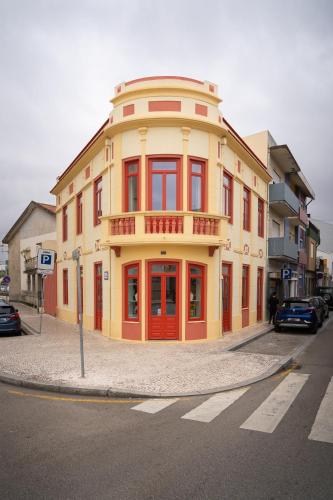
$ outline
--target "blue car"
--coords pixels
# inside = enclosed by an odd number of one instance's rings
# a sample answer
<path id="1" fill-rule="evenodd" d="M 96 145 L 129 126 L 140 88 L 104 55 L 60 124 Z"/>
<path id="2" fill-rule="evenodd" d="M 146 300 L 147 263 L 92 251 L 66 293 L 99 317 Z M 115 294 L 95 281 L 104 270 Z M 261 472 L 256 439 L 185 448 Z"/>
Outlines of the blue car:
<path id="1" fill-rule="evenodd" d="M 12 306 L 3 301 L 0 301 L 0 334 L 4 334 L 9 335 L 7 334 L 21 335 L 21 320 L 18 311 Z"/>
<path id="2" fill-rule="evenodd" d="M 312 333 L 317 333 L 318 328 L 323 324 L 325 313 L 324 309 L 318 298 L 314 297 L 306 298 L 299 298 L 291 298 L 284 300 L 281 308 L 277 311 L 275 319 L 275 331 L 279 332 L 283 328 L 308 329 Z"/>

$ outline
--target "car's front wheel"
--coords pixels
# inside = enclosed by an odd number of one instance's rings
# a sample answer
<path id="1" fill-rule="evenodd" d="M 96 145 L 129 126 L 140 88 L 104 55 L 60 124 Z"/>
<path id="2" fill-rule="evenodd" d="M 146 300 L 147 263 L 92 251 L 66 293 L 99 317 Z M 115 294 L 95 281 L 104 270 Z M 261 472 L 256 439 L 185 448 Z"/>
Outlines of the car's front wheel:
<path id="1" fill-rule="evenodd" d="M 274 330 L 276 332 L 281 332 L 281 327 L 277 325 L 275 325 Z"/>
<path id="2" fill-rule="evenodd" d="M 316 334 L 318 329 L 318 323 L 317 322 L 310 328 L 310 332 L 313 334 Z"/>

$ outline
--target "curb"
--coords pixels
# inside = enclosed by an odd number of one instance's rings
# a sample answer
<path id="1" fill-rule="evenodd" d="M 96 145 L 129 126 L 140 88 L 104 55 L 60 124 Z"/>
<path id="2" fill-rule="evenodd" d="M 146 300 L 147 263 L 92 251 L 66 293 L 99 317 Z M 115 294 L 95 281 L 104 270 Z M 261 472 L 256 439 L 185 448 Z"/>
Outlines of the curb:
<path id="1" fill-rule="evenodd" d="M 267 325 L 266 329 L 262 331 L 252 335 L 252 336 L 247 338 L 243 340 L 238 341 L 223 349 L 224 352 L 232 351 L 236 351 L 237 349 L 246 345 L 256 340 L 270 332 L 274 330 L 274 325 Z"/>

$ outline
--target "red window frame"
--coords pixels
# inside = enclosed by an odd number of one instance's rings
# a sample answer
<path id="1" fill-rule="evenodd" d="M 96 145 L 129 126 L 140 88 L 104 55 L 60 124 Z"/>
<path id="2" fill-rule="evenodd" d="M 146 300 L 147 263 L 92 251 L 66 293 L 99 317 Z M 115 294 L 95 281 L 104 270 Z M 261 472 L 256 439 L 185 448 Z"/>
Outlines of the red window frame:
<path id="1" fill-rule="evenodd" d="M 260 237 L 264 237 L 264 212 L 265 214 L 264 205 L 264 201 L 260 198 L 258 198 L 258 236 Z"/>
<path id="2" fill-rule="evenodd" d="M 63 303 L 64 305 L 68 305 L 68 269 L 63 269 Z"/>
<path id="3" fill-rule="evenodd" d="M 242 309 L 246 309 L 249 308 L 249 279 L 250 275 L 249 273 L 250 269 L 250 265 L 243 265 L 242 268 Z"/>
<path id="4" fill-rule="evenodd" d="M 233 176 L 228 173 L 224 171 L 223 174 L 223 214 L 229 216 L 229 223 L 233 224 Z M 224 179 L 227 179 L 229 183 L 230 181 L 230 186 L 226 186 L 224 183 Z M 227 202 L 228 199 L 228 204 Z"/>
<path id="5" fill-rule="evenodd" d="M 81 192 L 77 195 L 76 200 L 76 234 L 80 234 L 82 233 L 82 229 L 83 217 L 82 219 L 83 211 L 83 204 L 82 206 L 83 193 Z"/>
<path id="6" fill-rule="evenodd" d="M 147 183 L 148 187 L 147 208 L 149 210 L 153 210 L 152 205 L 152 179 L 154 174 L 161 174 L 163 175 L 162 188 L 162 211 L 167 211 L 166 206 L 166 178 L 167 174 L 176 174 L 176 211 L 182 210 L 182 179 L 181 174 L 182 168 L 181 161 L 181 157 L 177 156 L 169 155 L 155 155 L 148 158 L 148 179 Z M 172 161 L 172 160 L 176 162 L 176 167 L 174 171 L 168 170 L 155 170 L 153 174 L 152 166 L 154 161 Z"/>
<path id="7" fill-rule="evenodd" d="M 137 177 L 137 207 L 135 211 L 140 211 L 141 207 L 141 181 L 140 183 L 141 175 L 141 171 L 140 158 L 136 157 L 128 158 L 123 161 L 124 183 L 124 198 L 123 209 L 125 212 L 129 212 L 129 179 L 132 177 Z M 128 172 L 130 166 L 134 166 L 132 165 L 137 165 L 137 171 L 133 173 Z"/>
<path id="8" fill-rule="evenodd" d="M 187 265 L 187 320 L 191 322 L 194 321 L 205 321 L 205 308 L 206 286 L 206 268 L 204 265 L 193 262 L 188 262 Z M 194 317 L 191 316 L 191 279 L 199 279 L 201 282 L 201 301 L 200 316 Z M 196 267 L 200 272 L 197 274 L 191 273 L 191 268 Z"/>
<path id="9" fill-rule="evenodd" d="M 243 229 L 247 231 L 251 231 L 251 190 L 244 186 L 243 191 Z"/>
<path id="10" fill-rule="evenodd" d="M 65 205 L 62 210 L 62 237 L 63 241 L 67 241 L 68 237 L 68 212 L 67 214 L 68 207 L 69 206 Z"/>
<path id="11" fill-rule="evenodd" d="M 207 160 L 202 159 L 194 157 L 190 157 L 188 161 L 188 194 L 189 192 L 188 201 L 188 210 L 190 211 L 203 212 L 207 211 L 207 191 L 206 184 Z M 197 177 L 201 179 L 201 194 L 200 199 L 201 197 L 200 203 L 201 202 L 199 210 L 194 210 L 192 204 L 192 177 Z M 200 165 L 201 169 L 201 172 L 193 172 L 193 164 Z"/>
<path id="12" fill-rule="evenodd" d="M 124 277 L 123 281 L 124 287 L 124 295 L 123 293 L 124 301 L 124 306 L 123 311 L 124 321 L 135 322 L 135 323 L 140 322 L 140 293 L 141 287 L 140 266 L 140 262 L 132 262 L 125 265 L 123 269 Z M 136 317 L 129 316 L 128 305 L 128 299 L 129 301 L 128 292 L 128 283 L 129 279 L 137 279 L 137 312 Z M 135 270 L 131 275 L 129 272 L 130 270 Z"/>
<path id="13" fill-rule="evenodd" d="M 102 176 L 99 176 L 94 182 L 94 224 L 95 226 L 100 224 L 101 222 L 99 218 L 102 214 Z"/>

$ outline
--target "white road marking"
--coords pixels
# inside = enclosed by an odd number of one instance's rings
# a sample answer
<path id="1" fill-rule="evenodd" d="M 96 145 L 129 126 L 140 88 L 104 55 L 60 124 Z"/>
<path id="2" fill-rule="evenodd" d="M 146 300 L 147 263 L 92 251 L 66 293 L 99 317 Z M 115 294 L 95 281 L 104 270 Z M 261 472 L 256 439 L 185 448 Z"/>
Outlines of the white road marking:
<path id="1" fill-rule="evenodd" d="M 189 412 L 180 418 L 191 420 L 209 423 L 220 414 L 224 410 L 227 408 L 246 392 L 249 388 L 241 388 L 217 394 L 211 397 L 203 403 Z"/>
<path id="2" fill-rule="evenodd" d="M 307 374 L 302 374 L 290 373 L 277 387 L 263 403 L 258 408 L 239 428 L 245 429 L 269 433 L 272 433 L 280 422 L 310 376 Z"/>
<path id="3" fill-rule="evenodd" d="M 329 443 L 333 443 L 333 377 L 332 377 L 320 406 L 314 423 L 310 434 L 308 439 Z"/>
<path id="4" fill-rule="evenodd" d="M 177 399 L 152 399 L 145 401 L 131 408 L 131 409 L 148 413 L 153 414 L 154 414 L 164 409 L 177 401 Z"/>

